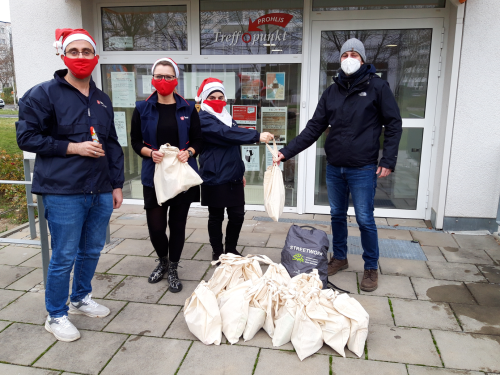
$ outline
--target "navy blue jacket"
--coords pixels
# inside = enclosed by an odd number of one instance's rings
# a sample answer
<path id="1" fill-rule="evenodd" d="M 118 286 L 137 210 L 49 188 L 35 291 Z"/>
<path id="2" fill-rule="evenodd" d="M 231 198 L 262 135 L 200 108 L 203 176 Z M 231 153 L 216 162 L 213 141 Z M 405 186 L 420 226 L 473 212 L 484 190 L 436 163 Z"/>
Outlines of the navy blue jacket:
<path id="1" fill-rule="evenodd" d="M 141 128 L 144 145 L 154 150 L 158 150 L 161 145 L 157 145 L 157 130 L 159 118 L 159 113 L 156 107 L 158 100 L 158 95 L 156 90 L 147 100 L 136 102 L 136 107 L 140 115 L 141 123 Z M 195 107 L 195 103 L 186 100 L 179 95 L 173 94 L 176 101 L 176 118 L 178 127 L 179 141 L 180 145 L 185 145 L 185 147 L 179 147 L 180 151 L 189 148 L 189 139 L 190 117 Z M 151 158 L 143 158 L 142 164 L 141 177 L 142 184 L 149 187 L 154 187 L 154 178 L 155 164 Z M 188 164 L 198 173 L 198 167 L 195 158 L 188 158 Z"/>
<path id="2" fill-rule="evenodd" d="M 255 130 L 243 128 L 239 128 L 234 119 L 231 127 L 227 126 L 213 115 L 205 111 L 199 111 L 202 134 L 204 139 L 202 152 L 199 157 L 200 169 L 200 175 L 203 180 L 203 185 L 219 185 L 232 182 L 235 183 L 241 183 L 244 176 L 245 168 L 241 155 L 240 145 L 255 143 L 259 141 L 260 137 L 260 133 Z"/>
<path id="3" fill-rule="evenodd" d="M 97 87 L 91 78 L 88 98 L 64 79 L 67 69 L 56 71 L 52 80 L 33 86 L 19 101 L 19 119 L 16 123 L 17 142 L 21 150 L 36 153 L 32 191 L 36 194 L 76 194 L 87 193 L 92 194 L 110 192 L 116 188 L 122 188 L 124 183 L 124 155 L 118 140 L 114 124 L 114 116 L 111 99 Z M 94 158 L 77 155 L 66 155 L 68 144 L 92 141 L 90 126 L 94 128 L 105 153 L 104 157 Z"/>
<path id="4" fill-rule="evenodd" d="M 372 164 L 377 164 L 380 146 L 379 140 L 382 130 L 382 126 L 385 126 L 384 136 L 383 155 L 378 165 L 393 170 L 396 164 L 400 139 L 402 132 L 402 122 L 398 105 L 387 81 L 381 79 L 374 73 L 376 69 L 371 69 L 368 74 L 357 83 L 349 88 L 337 78 L 323 93 L 312 118 L 307 124 L 305 129 L 284 148 L 280 150 L 287 160 L 312 145 L 331 124 L 331 128 L 324 147 L 328 163 L 338 167 L 361 167 Z"/>

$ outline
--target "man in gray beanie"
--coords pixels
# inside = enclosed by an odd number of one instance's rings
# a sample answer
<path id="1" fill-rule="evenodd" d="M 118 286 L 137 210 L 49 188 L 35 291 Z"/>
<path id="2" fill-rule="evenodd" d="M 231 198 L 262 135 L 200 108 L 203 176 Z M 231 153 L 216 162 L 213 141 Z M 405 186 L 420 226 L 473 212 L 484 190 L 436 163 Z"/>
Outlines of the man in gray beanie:
<path id="1" fill-rule="evenodd" d="M 333 84 L 324 91 L 313 116 L 303 131 L 284 148 L 280 150 L 279 160 L 288 160 L 312 145 L 330 125 L 331 127 L 324 147 L 328 163 L 326 171 L 326 181 L 331 212 L 333 256 L 328 267 L 328 274 L 333 275 L 340 271 L 348 268 L 347 251 L 347 213 L 349 201 L 349 194 L 351 194 L 360 231 L 365 271 L 359 288 L 364 291 L 374 291 L 378 286 L 378 260 L 379 256 L 378 237 L 373 213 L 377 178 L 386 177 L 395 169 L 402 129 L 402 123 L 399 108 L 387 81 L 381 79 L 377 74 L 374 66 L 366 63 L 366 55 L 363 43 L 355 37 L 344 42 L 340 52 L 341 69 Z M 379 160 L 380 136 L 384 127 L 383 157 Z"/>

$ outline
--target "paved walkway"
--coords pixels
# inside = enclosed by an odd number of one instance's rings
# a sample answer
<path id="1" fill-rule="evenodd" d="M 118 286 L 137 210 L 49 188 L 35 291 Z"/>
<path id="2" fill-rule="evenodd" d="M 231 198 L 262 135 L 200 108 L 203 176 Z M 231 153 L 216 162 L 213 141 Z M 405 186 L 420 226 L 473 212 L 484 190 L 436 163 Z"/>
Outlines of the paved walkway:
<path id="1" fill-rule="evenodd" d="M 301 375 L 305 374 L 436 375 L 466 374 L 471 375 L 500 373 L 500 247 L 492 236 L 471 236 L 404 230 L 379 230 L 380 237 L 391 239 L 419 240 L 428 262 L 381 258 L 379 288 L 373 293 L 360 292 L 358 287 L 363 271 L 361 256 L 349 256 L 349 269 L 330 278 L 336 285 L 351 290 L 370 315 L 370 329 L 364 356 L 358 360 L 349 350 L 346 360 L 325 346 L 315 355 L 300 363 L 290 343 L 276 350 L 265 332 L 261 330 L 253 340 L 232 345 L 204 346 L 187 329 L 182 312 L 184 302 L 202 278 L 207 280 L 214 270 L 210 267 L 211 249 L 208 244 L 207 213 L 203 210 L 193 210 L 188 221 L 185 246 L 179 274 L 184 283 L 184 291 L 178 294 L 168 293 L 166 280 L 153 285 L 147 283 L 147 277 L 156 264 L 153 249 L 149 241 L 144 212 L 141 206 L 127 205 L 115 211 L 111 220 L 112 243 L 104 249 L 93 283 L 94 296 L 111 309 L 111 315 L 103 319 L 69 316 L 82 333 L 81 339 L 72 343 L 57 342 L 43 327 L 45 315 L 40 252 L 38 248 L 7 246 L 0 250 L 0 374 L 46 375 L 51 374 L 166 374 L 193 375 L 272 374 Z M 244 254 L 264 254 L 279 262 L 281 249 L 290 223 L 254 222 L 253 217 L 264 213 L 248 212 L 239 243 Z M 380 225 L 425 226 L 423 221 L 410 220 L 378 219 Z M 288 215 L 289 219 L 326 220 L 324 215 Z M 357 228 L 349 227 L 350 236 L 360 236 Z M 26 231 L 12 235 L 18 238 L 28 235 Z M 318 226 L 328 232 L 328 226 Z"/>

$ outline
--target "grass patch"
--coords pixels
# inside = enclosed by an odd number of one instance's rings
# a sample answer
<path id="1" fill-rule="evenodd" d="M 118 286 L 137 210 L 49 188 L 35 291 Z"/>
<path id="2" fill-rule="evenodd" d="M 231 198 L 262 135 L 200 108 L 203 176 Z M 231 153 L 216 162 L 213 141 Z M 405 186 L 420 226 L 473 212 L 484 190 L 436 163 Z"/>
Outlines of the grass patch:
<path id="1" fill-rule="evenodd" d="M 186 352 L 183 357 L 182 361 L 180 362 L 179 366 L 176 371 L 174 375 L 177 375 L 182 365 L 190 350 L 193 345 L 194 341 L 192 341 Z"/>
<path id="2" fill-rule="evenodd" d="M 390 298 L 388 298 L 388 302 L 390 307 L 391 314 L 395 325 L 396 325 L 395 320 L 395 318 L 393 310 L 392 302 Z"/>
<path id="3" fill-rule="evenodd" d="M 332 356 L 329 356 L 329 375 L 333 375 L 333 371 L 332 367 L 333 365 L 333 361 Z"/>
<path id="4" fill-rule="evenodd" d="M 254 366 L 252 373 L 252 375 L 255 374 L 256 369 L 260 355 L 262 349 L 260 347 L 255 361 Z"/>
<path id="5" fill-rule="evenodd" d="M 18 115 L 18 111 L 17 110 L 5 109 L 0 109 L 0 115 Z"/>
<path id="6" fill-rule="evenodd" d="M 5 150 L 8 154 L 13 155 L 18 154 L 22 154 L 22 152 L 17 145 L 15 124 L 16 120 L 15 118 L 0 118 L 0 150 Z"/>
<path id="7" fill-rule="evenodd" d="M 430 333 L 434 344 L 440 359 L 443 367 L 445 367 L 444 361 L 443 360 L 438 346 L 434 336 L 432 332 L 432 330 L 429 330 Z"/>

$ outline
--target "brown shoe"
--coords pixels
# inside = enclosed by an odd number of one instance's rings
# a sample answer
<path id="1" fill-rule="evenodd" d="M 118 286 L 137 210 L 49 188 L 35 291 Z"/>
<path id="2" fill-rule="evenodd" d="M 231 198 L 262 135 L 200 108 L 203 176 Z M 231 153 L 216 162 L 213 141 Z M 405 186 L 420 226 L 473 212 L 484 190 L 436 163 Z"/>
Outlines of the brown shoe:
<path id="1" fill-rule="evenodd" d="M 369 269 L 371 270 L 365 270 L 364 273 L 362 283 L 361 281 L 360 289 L 367 292 L 371 292 L 377 289 L 378 285 L 378 270 L 374 269 Z"/>
<path id="2" fill-rule="evenodd" d="M 328 266 L 328 276 L 330 276 L 335 275 L 338 271 L 343 270 L 348 268 L 348 262 L 347 258 L 343 260 L 333 258 L 329 261 Z"/>

